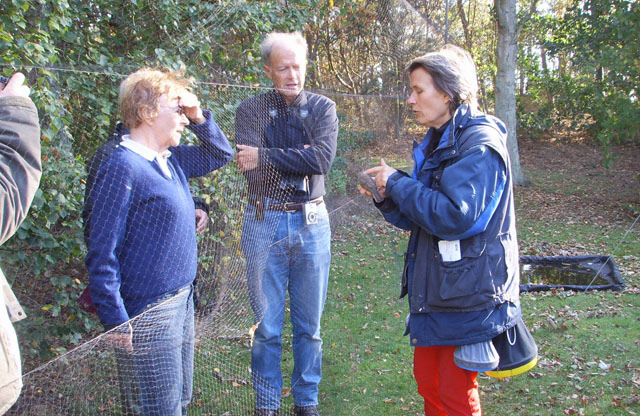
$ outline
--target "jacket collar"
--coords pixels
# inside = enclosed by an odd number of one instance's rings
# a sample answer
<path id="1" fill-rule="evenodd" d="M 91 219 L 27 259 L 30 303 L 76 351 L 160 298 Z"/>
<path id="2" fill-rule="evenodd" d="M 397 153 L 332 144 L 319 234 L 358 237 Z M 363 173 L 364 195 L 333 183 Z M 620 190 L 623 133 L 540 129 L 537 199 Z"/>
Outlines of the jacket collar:
<path id="1" fill-rule="evenodd" d="M 470 107 L 466 104 L 462 104 L 457 108 L 441 138 L 438 145 L 434 151 L 439 153 L 436 158 L 431 158 L 425 163 L 424 149 L 428 144 L 436 128 L 430 128 L 425 135 L 423 139 L 420 143 L 414 140 L 413 147 L 413 158 L 415 163 L 415 167 L 412 175 L 417 178 L 417 173 L 420 169 L 431 167 L 440 163 L 445 160 L 456 157 L 458 152 L 456 139 L 458 131 L 467 125 L 472 114 Z"/>
<path id="2" fill-rule="evenodd" d="M 270 101 L 274 107 L 269 109 L 269 114 L 273 117 L 277 117 L 278 115 L 289 114 L 295 111 L 303 121 L 311 112 L 308 98 L 308 94 L 305 90 L 301 91 L 294 101 L 288 106 L 286 102 L 281 94 L 275 90 L 273 90 L 267 93 Z"/>
<path id="3" fill-rule="evenodd" d="M 452 146 L 456 134 L 461 128 L 465 127 L 472 115 L 472 109 L 466 104 L 462 104 L 457 109 L 453 115 L 448 127 L 446 131 L 444 132 L 437 149 Z M 419 146 L 425 147 L 429 141 L 427 139 L 431 137 L 432 132 L 436 129 L 430 128 L 425 135 L 423 140 L 421 142 L 413 141 L 413 149 Z"/>
<path id="4" fill-rule="evenodd" d="M 288 106 L 283 96 L 279 92 L 274 89 L 266 93 L 271 96 L 270 98 L 277 104 L 279 108 L 285 108 L 289 107 L 293 108 L 297 108 L 305 106 L 308 102 L 307 92 L 303 89 L 293 102 Z"/>
<path id="5" fill-rule="evenodd" d="M 453 136 L 462 128 L 466 126 L 470 119 L 472 115 L 472 110 L 467 104 L 463 104 L 458 107 L 452 118 L 451 124 L 453 127 Z"/>

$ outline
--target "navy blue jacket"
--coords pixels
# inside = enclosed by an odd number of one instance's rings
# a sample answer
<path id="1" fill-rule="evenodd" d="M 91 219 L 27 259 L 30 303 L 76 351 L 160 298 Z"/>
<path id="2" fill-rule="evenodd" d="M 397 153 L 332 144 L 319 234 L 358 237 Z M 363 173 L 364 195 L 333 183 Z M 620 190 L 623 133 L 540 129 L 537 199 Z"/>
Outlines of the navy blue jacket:
<path id="1" fill-rule="evenodd" d="M 259 147 L 259 164 L 257 168 L 244 173 L 249 183 L 249 192 L 254 197 L 265 197 L 284 201 L 301 202 L 323 196 L 325 192 L 324 175 L 328 173 L 336 155 L 338 128 L 338 120 L 334 102 L 323 96 L 305 91 L 301 92 L 293 103 L 288 106 L 280 93 L 272 91 L 248 99 L 241 103 L 236 112 L 236 143 Z M 308 189 L 304 187 L 304 177 L 309 177 Z"/>
<path id="2" fill-rule="evenodd" d="M 492 338 L 514 323 L 515 315 L 519 315 L 519 268 L 510 162 L 506 145 L 506 130 L 502 122 L 491 116 L 473 112 L 464 104 L 457 110 L 434 151 L 425 157 L 424 151 L 433 133 L 432 128 L 420 144 L 414 144 L 415 171 L 410 175 L 403 172 L 394 173 L 388 180 L 386 188 L 387 198 L 379 206 L 385 218 L 394 225 L 411 231 L 402 282 L 402 296 L 409 294 L 411 320 L 430 314 L 418 327 L 429 333 L 429 338 L 414 344 L 441 345 L 458 345 Z M 440 252 L 440 240 L 460 242 L 460 260 L 446 261 Z M 435 327 L 439 327 L 443 320 L 459 335 L 450 334 L 440 339 Z M 506 303 L 517 306 L 515 311 L 499 308 Z M 412 338 L 423 336 L 412 332 Z M 435 319 L 440 322 L 427 324 Z"/>

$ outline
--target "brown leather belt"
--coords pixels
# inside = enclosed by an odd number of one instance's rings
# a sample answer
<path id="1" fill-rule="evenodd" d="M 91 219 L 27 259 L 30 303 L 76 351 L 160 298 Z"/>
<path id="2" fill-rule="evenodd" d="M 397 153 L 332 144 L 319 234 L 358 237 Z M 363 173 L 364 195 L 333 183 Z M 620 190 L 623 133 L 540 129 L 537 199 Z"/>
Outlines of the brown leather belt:
<path id="1" fill-rule="evenodd" d="M 288 212 L 294 212 L 302 210 L 304 205 L 307 202 L 288 202 L 284 203 L 272 203 L 268 205 L 267 210 L 279 211 Z M 324 202 L 322 197 L 320 197 L 310 201 L 309 202 L 313 204 L 318 205 Z"/>

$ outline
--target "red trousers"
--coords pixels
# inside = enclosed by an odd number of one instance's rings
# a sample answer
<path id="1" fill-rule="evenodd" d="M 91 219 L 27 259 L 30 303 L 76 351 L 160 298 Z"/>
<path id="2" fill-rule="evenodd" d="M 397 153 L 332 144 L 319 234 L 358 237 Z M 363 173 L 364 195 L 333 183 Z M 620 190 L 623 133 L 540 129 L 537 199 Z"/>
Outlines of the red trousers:
<path id="1" fill-rule="evenodd" d="M 424 398 L 425 406 L 425 416 L 452 416 L 456 415 L 475 416 L 481 416 L 481 409 L 476 378 L 477 372 L 465 370 L 457 366 L 454 362 L 453 355 L 456 346 L 435 346 L 431 347 L 415 347 L 414 356 L 414 375 L 417 382 L 419 394 Z"/>

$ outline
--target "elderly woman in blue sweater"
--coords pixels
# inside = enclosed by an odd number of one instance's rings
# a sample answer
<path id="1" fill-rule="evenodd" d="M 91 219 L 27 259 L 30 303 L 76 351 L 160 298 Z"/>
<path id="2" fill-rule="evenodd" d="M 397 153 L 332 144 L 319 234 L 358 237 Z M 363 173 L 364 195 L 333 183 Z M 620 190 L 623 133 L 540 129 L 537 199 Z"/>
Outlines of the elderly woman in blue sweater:
<path id="1" fill-rule="evenodd" d="M 193 282 L 197 266 L 197 249 L 193 199 L 187 182 L 191 178 L 205 175 L 232 160 L 233 151 L 226 137 L 212 118 L 211 112 L 201 109 L 198 99 L 190 90 L 191 81 L 176 73 L 142 68 L 128 77 L 120 85 L 119 101 L 122 120 L 130 132 L 99 169 L 90 197 L 93 203 L 86 261 L 90 279 L 90 293 L 101 321 L 107 330 L 118 327 L 109 337 L 120 349 L 130 353 L 134 364 L 141 413 L 145 415 L 185 415 L 192 391 L 194 336 Z M 185 128 L 191 129 L 201 141 L 197 146 L 180 145 L 181 135 Z"/>

